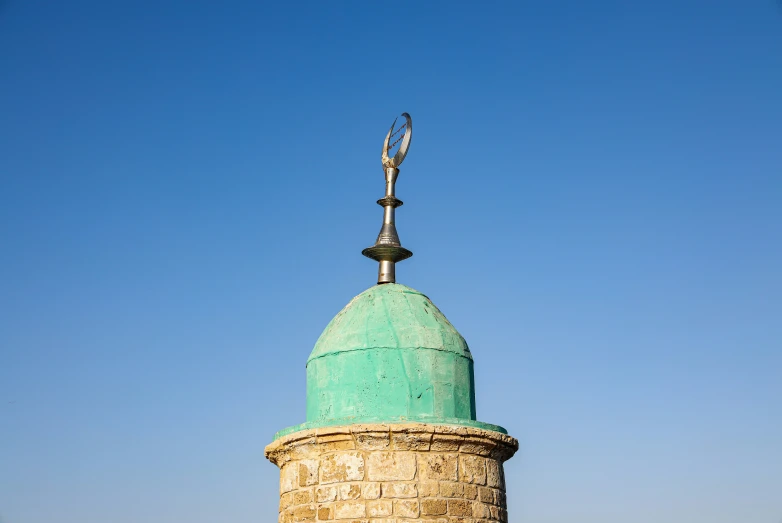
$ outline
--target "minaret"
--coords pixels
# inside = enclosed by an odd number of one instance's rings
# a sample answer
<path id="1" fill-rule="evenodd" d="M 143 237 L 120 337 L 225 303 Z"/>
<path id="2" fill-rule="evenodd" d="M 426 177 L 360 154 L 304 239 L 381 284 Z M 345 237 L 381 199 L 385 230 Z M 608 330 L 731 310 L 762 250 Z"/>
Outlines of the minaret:
<path id="1" fill-rule="evenodd" d="M 374 522 L 449 522 L 508 521 L 503 465 L 518 449 L 518 442 L 501 427 L 476 421 L 473 360 L 468 344 L 425 294 L 395 282 L 395 263 L 413 255 L 401 246 L 395 225 L 395 209 L 403 203 L 394 196 L 399 167 L 409 148 L 413 128 L 409 114 L 403 113 L 404 123 L 396 131 L 393 124 L 384 142 L 382 158 L 386 182 L 386 196 L 377 202 L 384 207 L 384 221 L 375 245 L 362 253 L 379 262 L 378 284 L 359 294 L 333 318 L 321 335 L 307 361 L 307 403 L 305 423 L 282 430 L 266 448 L 266 457 L 281 468 L 279 518 L 280 523 L 327 521 Z M 389 151 L 401 141 L 398 151 L 390 158 Z"/>

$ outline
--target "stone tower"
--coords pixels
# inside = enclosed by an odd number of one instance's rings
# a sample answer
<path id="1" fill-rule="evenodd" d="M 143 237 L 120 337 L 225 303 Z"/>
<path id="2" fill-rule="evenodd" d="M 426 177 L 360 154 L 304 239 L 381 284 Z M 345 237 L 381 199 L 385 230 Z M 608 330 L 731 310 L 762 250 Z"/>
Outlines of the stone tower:
<path id="1" fill-rule="evenodd" d="M 519 443 L 501 427 L 476 421 L 473 357 L 464 339 L 426 295 L 396 282 L 392 262 L 370 256 L 380 261 L 379 281 L 391 279 L 359 294 L 328 324 L 307 360 L 307 392 L 306 423 L 279 431 L 265 450 L 267 458 L 280 468 L 279 523 L 329 521 L 334 523 L 427 522 L 445 523 L 493 521 L 508 522 L 503 463 L 515 453 Z M 376 246 L 365 251 L 386 249 L 379 236 Z M 390 190 L 394 208 L 402 204 L 393 197 L 393 181 Z M 389 205 L 388 185 L 386 198 L 377 203 Z M 396 244 L 402 250 L 393 228 Z"/>

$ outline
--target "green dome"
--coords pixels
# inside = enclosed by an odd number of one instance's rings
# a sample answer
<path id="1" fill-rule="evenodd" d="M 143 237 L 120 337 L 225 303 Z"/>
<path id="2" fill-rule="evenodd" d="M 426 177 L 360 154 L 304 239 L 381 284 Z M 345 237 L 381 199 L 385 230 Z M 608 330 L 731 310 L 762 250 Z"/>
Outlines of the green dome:
<path id="1" fill-rule="evenodd" d="M 372 287 L 355 297 L 329 324 L 319 338 L 307 362 L 307 424 L 320 424 L 397 421 L 401 420 L 440 422 L 447 420 L 475 420 L 475 404 L 473 362 L 467 343 L 429 298 L 417 291 L 400 284 L 385 284 Z"/>
<path id="2" fill-rule="evenodd" d="M 317 341 L 308 359 L 308 364 L 314 360 L 332 354 L 360 350 L 385 348 L 392 349 L 414 349 L 425 348 L 450 352 L 472 360 L 466 341 L 427 296 L 405 285 L 392 283 L 374 286 L 355 297 L 333 318 Z"/>

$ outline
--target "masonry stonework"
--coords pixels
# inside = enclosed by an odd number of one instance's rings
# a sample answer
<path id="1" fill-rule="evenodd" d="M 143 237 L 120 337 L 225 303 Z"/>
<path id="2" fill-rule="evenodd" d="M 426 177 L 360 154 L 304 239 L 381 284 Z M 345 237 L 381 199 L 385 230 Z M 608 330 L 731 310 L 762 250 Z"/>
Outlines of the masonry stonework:
<path id="1" fill-rule="evenodd" d="M 492 521 L 508 523 L 503 465 L 518 449 L 518 440 L 502 433 L 470 427 L 411 423 L 407 424 L 363 424 L 302 430 L 280 438 L 266 447 L 266 457 L 280 468 L 280 490 L 279 523 L 290 523 L 324 521 L 359 523 L 419 522 L 442 523 L 477 523 Z"/>

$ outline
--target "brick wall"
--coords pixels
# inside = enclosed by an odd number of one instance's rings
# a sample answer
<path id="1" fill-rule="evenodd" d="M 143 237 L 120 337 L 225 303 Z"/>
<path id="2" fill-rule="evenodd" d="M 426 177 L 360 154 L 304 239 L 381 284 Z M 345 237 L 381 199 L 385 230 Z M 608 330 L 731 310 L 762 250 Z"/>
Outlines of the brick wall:
<path id="1" fill-rule="evenodd" d="M 503 467 L 502 463 L 511 457 L 518 447 L 517 441 L 507 435 L 475 428 L 417 424 L 357 425 L 306 430 L 279 439 L 266 448 L 266 456 L 280 467 L 280 523 L 325 521 L 358 523 L 427 521 L 441 523 L 478 523 L 484 521 L 508 522 Z"/>

